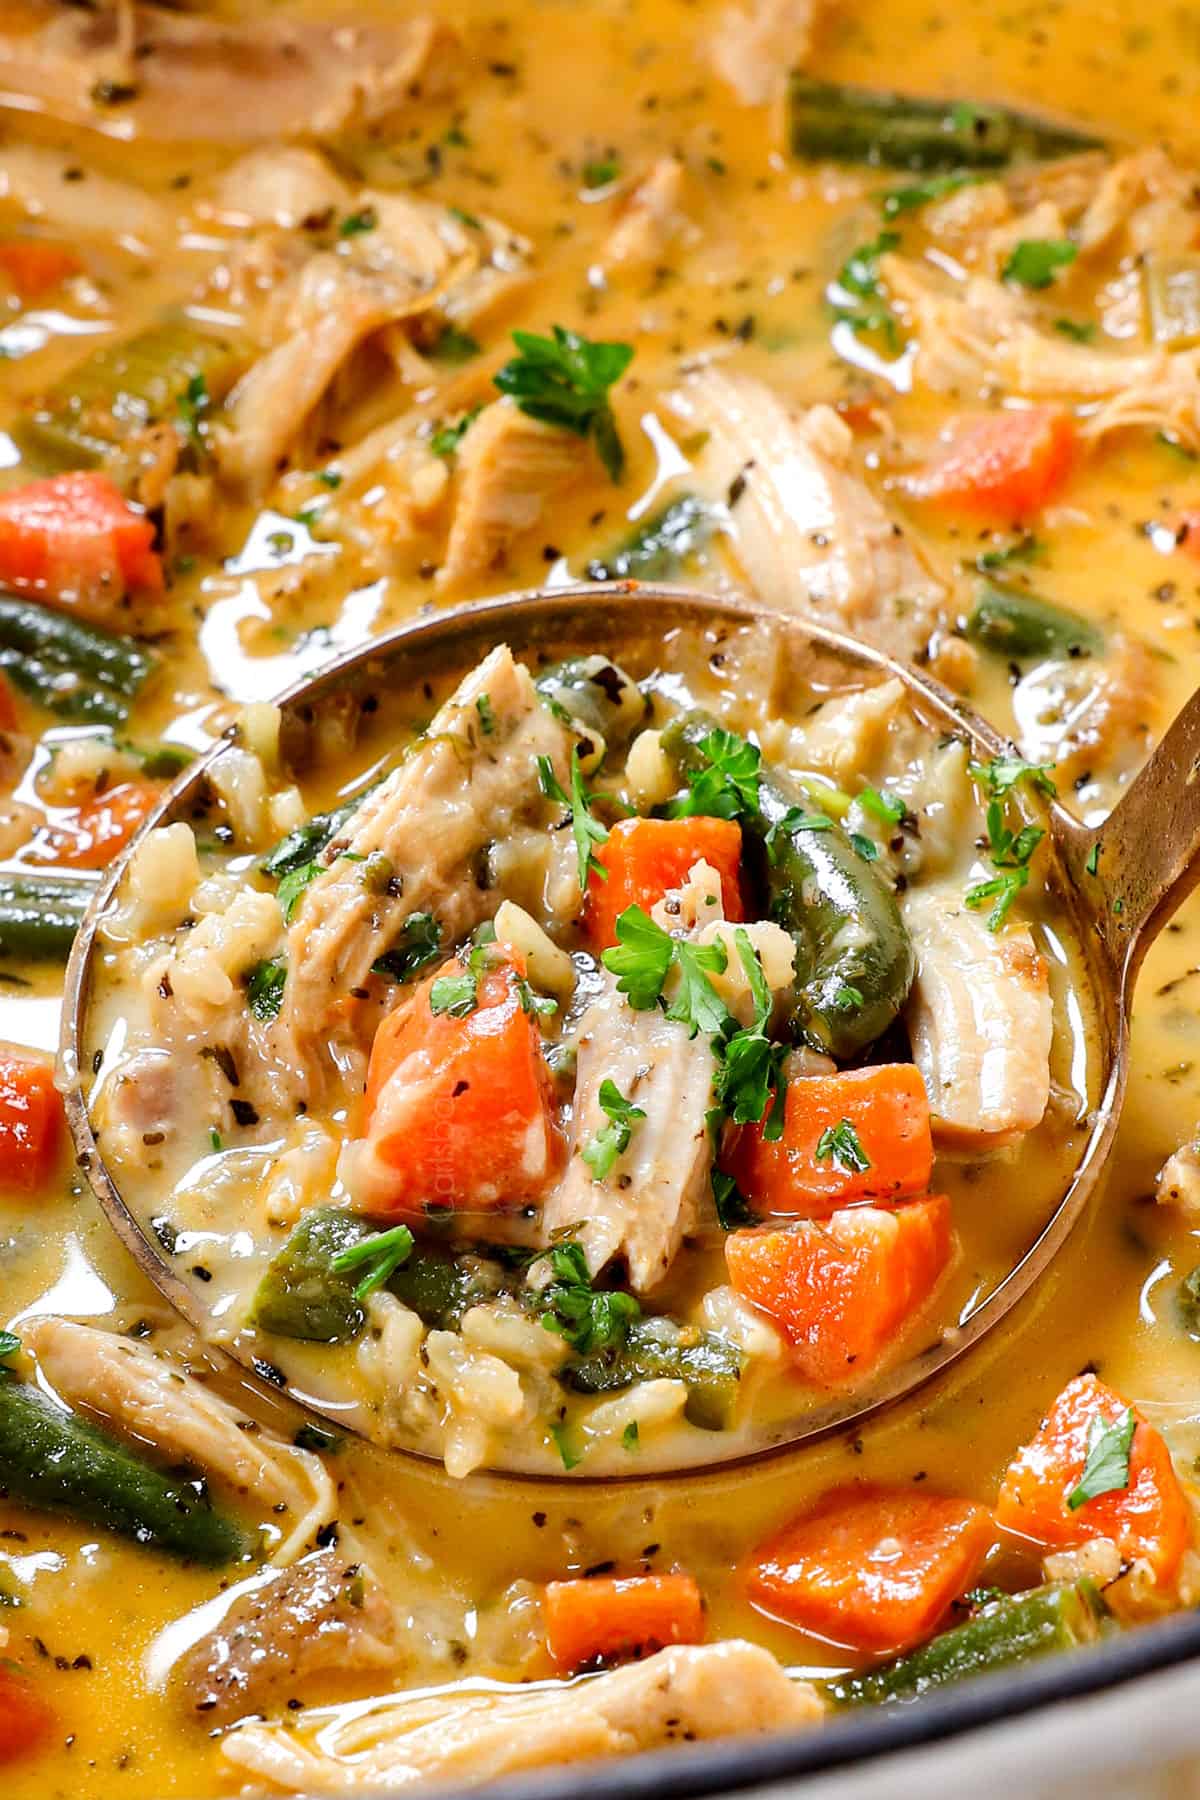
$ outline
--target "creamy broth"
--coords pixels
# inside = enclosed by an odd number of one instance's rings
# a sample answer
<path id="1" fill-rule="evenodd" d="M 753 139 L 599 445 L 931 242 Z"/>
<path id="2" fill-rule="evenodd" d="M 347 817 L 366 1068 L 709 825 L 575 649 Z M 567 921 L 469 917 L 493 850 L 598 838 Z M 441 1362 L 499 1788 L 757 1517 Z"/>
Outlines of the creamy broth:
<path id="1" fill-rule="evenodd" d="M 790 160 L 780 103 L 741 105 L 705 55 L 721 7 L 589 3 L 504 13 L 467 3 L 437 9 L 466 45 L 446 96 L 417 99 L 370 142 L 350 134 L 337 163 L 351 194 L 395 188 L 524 236 L 530 274 L 475 331 L 482 351 L 462 363 L 372 364 L 347 399 L 338 443 L 317 444 L 252 500 L 227 489 L 166 549 L 167 591 L 129 616 L 162 659 L 119 737 L 204 750 L 252 703 L 423 607 L 579 576 L 657 508 L 701 480 L 712 445 L 669 404 L 697 358 L 762 381 L 796 405 L 840 402 L 855 427 L 852 466 L 917 541 L 960 616 L 970 610 L 975 557 L 1021 543 L 1022 532 L 919 503 L 904 486 L 953 416 L 980 408 L 980 386 L 935 391 L 912 352 L 834 322 L 825 290 L 852 252 L 886 228 L 874 196 L 908 176 Z M 541 1584 L 612 1564 L 620 1574 L 687 1569 L 704 1593 L 709 1638 L 749 1638 L 798 1672 L 841 1670 L 863 1658 L 749 1605 L 742 1568 L 750 1549 L 819 1494 L 853 1481 L 929 1486 L 991 1504 L 1004 1469 L 1067 1381 L 1089 1366 L 1163 1434 L 1185 1482 L 1200 1448 L 1193 1375 L 1198 1346 L 1181 1321 L 1178 1289 L 1199 1258 L 1186 1212 L 1154 1204 L 1156 1171 L 1192 1134 L 1200 1108 L 1194 989 L 1200 910 L 1190 902 L 1151 952 L 1138 990 L 1128 1105 L 1105 1190 L 1017 1318 L 934 1389 L 847 1436 L 746 1469 L 592 1486 L 473 1473 L 465 1480 L 349 1436 L 326 1461 L 345 1521 L 367 1521 L 373 1560 L 407 1619 L 393 1663 L 373 1672 L 329 1673 L 277 1691 L 261 1710 L 309 1725 L 371 1695 L 473 1680 L 549 1678 L 536 1607 Z M 43 1748 L 5 1771 L 13 1794 L 165 1795 L 236 1790 L 242 1778 L 170 1674 L 186 1647 L 212 1627 L 211 1603 L 254 1569 L 204 1570 L 13 1501 L 0 1503 L 0 1566 L 24 1604 L 2 1611 L 9 1655 L 31 1673 L 57 1721 Z M 193 295 L 247 243 L 248 231 L 213 210 L 217 183 L 248 145 L 207 127 L 194 147 L 138 137 L 116 102 L 92 130 L 56 120 L 44 103 L 13 103 L 0 123 L 0 237 L 65 241 L 84 267 L 59 289 L 0 314 L 0 476 L 4 493 L 47 471 L 21 448 L 29 409 L 76 366 L 87 341 L 124 337 Z M 1061 753 L 1050 673 L 1014 684 L 1006 659 L 980 652 L 960 675 L 969 702 L 1039 762 L 1062 762 L 1062 796 L 1091 822 L 1100 819 L 1193 686 L 1200 566 L 1174 535 L 1198 488 L 1194 451 L 1162 442 L 1156 421 L 1109 434 L 1081 451 L 1064 492 L 1028 525 L 1037 553 L 1006 573 L 1128 644 L 1117 677 L 1127 716 L 1100 743 Z M 1166 141 L 1181 168 L 1200 159 L 1196 22 L 1186 10 L 1151 3 L 1133 24 L 1120 8 L 1067 0 L 1034 18 L 979 0 L 941 10 L 906 0 L 848 0 L 820 21 L 810 68 L 823 78 L 886 87 L 901 76 L 913 90 L 1040 109 L 1112 140 L 1115 154 Z M 368 431 L 412 407 L 432 427 L 496 398 L 490 378 L 512 352 L 511 329 L 545 332 L 556 322 L 637 352 L 612 401 L 628 463 L 619 486 L 592 464 L 508 545 L 501 565 L 441 581 L 447 522 L 391 527 L 382 551 L 357 497 L 313 477 Z M 65 1153 L 47 1185 L 0 1201 L 3 1322 L 18 1335 L 45 1314 L 151 1335 L 151 1346 L 203 1368 L 201 1349 L 121 1251 Z M 35 747 L 6 789 L 24 811 L 3 839 L 6 871 L 28 871 L 38 828 L 71 825 L 81 796 L 54 782 L 51 756 L 85 731 L 20 698 L 17 728 Z M 998 1269 L 1053 1191 L 1075 1145 L 1056 1115 L 1010 1159 L 986 1194 L 1021 1194 L 1022 1215 L 978 1209 L 979 1257 Z M 649 264 L 602 269 L 629 187 L 666 156 L 683 162 L 682 225 Z M 60 966 L 9 961 L 0 970 L 0 1030 L 13 1044 L 49 1050 L 57 1043 Z M 1031 303 L 1077 327 L 1105 316 L 1104 348 L 1123 344 L 1118 259 L 1104 253 Z M 224 1364 L 209 1383 L 289 1444 L 304 1419 Z M 1017 1590 L 1040 1581 L 1041 1549 L 1010 1535 L 991 1554 L 982 1580 Z M 739 574 L 720 533 L 686 565 L 696 584 L 732 588 Z M 302 786 L 305 813 L 330 805 L 346 777 L 323 768 Z M 925 210 L 895 221 L 908 261 L 933 243 Z M 223 328 L 238 308 L 219 286 L 205 300 Z M 1060 971 L 1059 1003 L 1058 1081 L 1070 1070 Z M 962 1266 L 947 1308 L 968 1303 L 975 1270 Z M 1035 896 L 1023 916 L 1055 927 Z M 251 1499 L 247 1520 L 273 1525 Z"/>

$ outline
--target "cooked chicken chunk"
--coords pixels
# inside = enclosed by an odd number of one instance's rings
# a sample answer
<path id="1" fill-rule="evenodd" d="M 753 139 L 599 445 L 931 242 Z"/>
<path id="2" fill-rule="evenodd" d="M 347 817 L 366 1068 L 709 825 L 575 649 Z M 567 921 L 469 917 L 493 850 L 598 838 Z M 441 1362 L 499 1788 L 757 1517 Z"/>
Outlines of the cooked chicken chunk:
<path id="1" fill-rule="evenodd" d="M 688 221 L 681 207 L 686 177 L 684 167 L 677 157 L 663 157 L 658 160 L 622 203 L 620 214 L 605 243 L 602 259 L 607 265 L 637 267 L 661 260 Z"/>
<path id="2" fill-rule="evenodd" d="M 438 580 L 444 585 L 461 584 L 501 566 L 513 542 L 541 522 L 549 505 L 580 477 L 588 466 L 590 453 L 585 438 L 527 416 L 507 397 L 484 409 L 464 435 L 459 453 L 457 496 L 447 547 Z"/>
<path id="3" fill-rule="evenodd" d="M 710 434 L 696 474 L 711 499 L 728 503 L 731 542 L 750 584 L 762 599 L 783 609 L 809 613 L 823 623 L 847 631 L 899 657 L 911 659 L 925 645 L 939 622 L 946 595 L 911 543 L 850 466 L 851 433 L 827 405 L 796 411 L 759 381 L 709 366 L 689 377 L 673 397 L 673 408 L 692 430 Z"/>
<path id="4" fill-rule="evenodd" d="M 805 64 L 809 56 L 822 0 L 746 0 L 746 4 L 730 6 L 722 13 L 710 47 L 711 65 L 745 105 L 763 105 L 784 95 L 790 71 Z"/>
<path id="5" fill-rule="evenodd" d="M 525 1770 L 618 1756 L 680 1742 L 770 1731 L 818 1723 L 824 1708 L 811 1684 L 790 1680 L 767 1651 L 738 1639 L 710 1645 L 669 1647 L 641 1662 L 560 1689 L 397 1702 L 323 1735 L 321 1751 L 308 1747 L 290 1726 L 247 1724 L 223 1739 L 223 1754 L 241 1771 L 284 1792 L 394 1791 L 421 1782 L 471 1785 Z"/>
<path id="6" fill-rule="evenodd" d="M 250 13 L 239 23 L 157 6 L 62 7 L 53 0 L 9 0 L 0 19 L 0 85 L 64 119 L 89 125 L 104 118 L 108 94 L 121 92 L 121 126 L 138 136 L 166 141 L 211 138 L 219 141 L 330 137 L 387 120 L 420 97 L 446 88 L 456 38 L 435 16 L 419 16 L 370 26 L 352 17 L 320 23 Z"/>
<path id="7" fill-rule="evenodd" d="M 195 1464 L 238 1496 L 274 1515 L 281 1536 L 270 1557 L 276 1564 L 291 1561 L 309 1547 L 316 1532 L 337 1517 L 336 1489 L 318 1458 L 307 1451 L 279 1443 L 193 1375 L 187 1375 L 147 1345 L 58 1317 L 46 1316 L 25 1322 L 21 1335 L 54 1388 L 70 1405 L 87 1407 L 120 1434 L 152 1446 L 165 1461 Z"/>
<path id="8" fill-rule="evenodd" d="M 1200 1216 L 1200 1142 L 1194 1141 L 1182 1146 L 1167 1159 L 1157 1175 L 1155 1196 L 1158 1204 L 1175 1208 L 1189 1223 Z"/>
<path id="9" fill-rule="evenodd" d="M 910 889 L 901 905 L 918 956 L 918 972 L 905 1013 L 915 1062 L 927 1088 L 936 1136 L 945 1146 L 985 1150 L 1009 1144 L 1039 1124 L 1049 1099 L 1052 1005 L 1046 965 L 1035 949 L 1027 926 L 1010 923 L 996 933 L 988 928 L 986 913 L 966 909 L 960 885 Z"/>
<path id="10" fill-rule="evenodd" d="M 561 780 L 567 780 L 572 733 L 540 704 L 529 673 L 502 644 L 462 681 L 408 757 L 364 802 L 326 853 L 328 866 L 310 885 L 287 932 L 285 952 L 289 973 L 280 1013 L 270 1035 L 277 1050 L 297 1069 L 313 1074 L 322 1068 L 337 1006 L 368 978 L 372 967 L 413 915 L 434 914 L 447 948 L 494 910 L 495 898 L 478 880 L 477 860 L 493 840 L 503 840 L 526 813 L 543 805 L 537 783 L 536 758 L 547 755 Z M 391 873 L 380 891 L 364 877 L 363 862 L 384 857 Z M 484 699 L 490 728 L 485 731 L 478 702 Z"/>
<path id="11" fill-rule="evenodd" d="M 290 1568 L 259 1581 L 234 1601 L 216 1628 L 191 1646 L 172 1673 L 186 1705 L 218 1725 L 265 1706 L 315 1675 L 330 1672 L 365 1673 L 395 1664 L 393 1608 L 376 1581 L 344 1551 L 332 1546 L 304 1558 Z"/>
<path id="12" fill-rule="evenodd" d="M 1200 447 L 1200 350 L 1122 349 L 1076 343 L 1041 330 L 1031 315 L 1029 301 L 1010 286 L 979 275 L 961 287 L 951 286 L 930 267 L 893 255 L 882 257 L 879 270 L 918 342 L 916 374 L 932 388 L 984 399 L 995 393 L 1090 403 L 1078 424 L 1083 437 L 1097 439 L 1132 425 L 1166 431 L 1189 448 Z"/>

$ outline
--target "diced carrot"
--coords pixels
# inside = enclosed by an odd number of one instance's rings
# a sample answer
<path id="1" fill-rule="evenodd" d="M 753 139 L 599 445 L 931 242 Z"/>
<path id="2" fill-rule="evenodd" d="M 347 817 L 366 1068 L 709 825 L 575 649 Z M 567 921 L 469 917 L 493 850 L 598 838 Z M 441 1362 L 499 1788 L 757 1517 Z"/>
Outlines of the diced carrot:
<path id="1" fill-rule="evenodd" d="M 745 918 L 739 884 L 742 833 L 737 823 L 700 815 L 678 819 L 629 819 L 619 822 L 595 854 L 608 873 L 607 880 L 592 872 L 585 907 L 585 924 L 590 943 L 598 950 L 617 944 L 616 919 L 626 908 L 636 904 L 648 912 L 670 889 L 682 886 L 694 864 L 705 859 L 720 875 L 725 918 L 739 922 Z"/>
<path id="2" fill-rule="evenodd" d="M 835 1212 L 826 1222 L 806 1221 L 782 1227 L 761 1227 L 732 1232 L 726 1239 L 727 1262 L 734 1291 L 770 1316 L 791 1344 L 793 1364 L 805 1379 L 819 1386 L 838 1387 L 866 1373 L 929 1298 L 949 1262 L 952 1249 L 949 1200 L 938 1196 L 904 1204 L 892 1212 L 864 1205 Z"/>
<path id="3" fill-rule="evenodd" d="M 34 1053 L 0 1049 L 0 1189 L 31 1193 L 44 1186 L 55 1168 L 63 1136 L 64 1116 L 62 1099 L 54 1083 L 52 1066 Z"/>
<path id="4" fill-rule="evenodd" d="M 812 1634 L 861 1651 L 892 1655 L 911 1649 L 933 1635 L 954 1600 L 976 1580 L 995 1535 L 990 1515 L 985 1506 L 919 1489 L 888 1488 L 861 1485 L 836 1489 L 782 1528 L 753 1552 L 745 1575 L 749 1599 L 760 1610 Z"/>
<path id="5" fill-rule="evenodd" d="M 1035 407 L 1017 411 L 1005 411 L 962 421 L 937 460 L 914 477 L 910 485 L 914 495 L 962 510 L 1008 521 L 1021 521 L 1035 514 L 1055 498 L 1068 480 L 1075 456 L 1076 432 L 1070 414 L 1054 407 Z"/>
<path id="6" fill-rule="evenodd" d="M 734 1177 L 754 1212 L 764 1215 L 822 1218 L 848 1202 L 866 1197 L 888 1201 L 928 1192 L 933 1160 L 929 1107 L 924 1085 L 914 1065 L 898 1063 L 794 1080 L 787 1087 L 782 1136 L 768 1142 L 761 1124 L 738 1128 L 722 1157 L 722 1169 Z M 848 1123 L 862 1158 L 841 1156 L 829 1139 Z"/>
<path id="7" fill-rule="evenodd" d="M 97 618 L 107 618 L 126 593 L 140 590 L 157 594 L 163 587 L 162 561 L 153 548 L 154 529 L 150 521 L 130 506 L 110 477 L 102 473 L 78 471 L 35 481 L 0 494 L 0 582 L 16 591 L 70 606 Z"/>
<path id="8" fill-rule="evenodd" d="M 535 1201 L 561 1163 L 563 1148 L 555 1117 L 552 1083 L 543 1057 L 537 1020 L 523 1010 L 518 982 L 522 972 L 511 959 L 483 970 L 477 978 L 475 1007 L 464 1017 L 431 1010 L 431 994 L 436 980 L 464 977 L 466 964 L 453 959 L 381 1023 L 372 1047 L 366 1095 L 366 1135 L 355 1192 L 363 1211 L 408 1217 L 441 1208 L 488 1210 Z"/>
<path id="9" fill-rule="evenodd" d="M 57 1718 L 52 1708 L 22 1671 L 12 1666 L 0 1666 L 0 1762 L 10 1762 L 45 1747 L 57 1724 Z"/>
<path id="10" fill-rule="evenodd" d="M 0 275 L 22 301 L 36 301 L 60 286 L 66 279 L 80 271 L 83 265 L 78 257 L 61 245 L 42 240 L 21 239 L 0 243 Z"/>
<path id="11" fill-rule="evenodd" d="M 129 781 L 108 790 L 40 829 L 25 854 L 26 862 L 82 869 L 106 868 L 130 840 L 161 797 L 161 789 L 143 781 Z"/>
<path id="12" fill-rule="evenodd" d="M 1127 1411 L 1124 1400 L 1091 1373 L 1068 1382 L 1035 1437 L 1019 1451 L 1004 1475 L 996 1506 L 997 1521 L 1006 1528 L 1049 1546 L 1071 1547 L 1099 1537 L 1114 1541 L 1125 1559 L 1145 1559 L 1159 1584 L 1171 1579 L 1191 1538 L 1191 1513 L 1161 1434 L 1137 1415 L 1129 1454 L 1128 1485 L 1094 1495 L 1072 1511 L 1067 1501 L 1079 1485 L 1087 1461 L 1093 1420 L 1109 1427 Z"/>
<path id="13" fill-rule="evenodd" d="M 543 1613 L 548 1651 L 560 1669 L 569 1673 L 591 1664 L 639 1658 L 670 1645 L 700 1643 L 704 1636 L 704 1616 L 701 1592 L 691 1575 L 678 1573 L 624 1578 L 596 1577 L 548 1583 L 543 1597 Z"/>

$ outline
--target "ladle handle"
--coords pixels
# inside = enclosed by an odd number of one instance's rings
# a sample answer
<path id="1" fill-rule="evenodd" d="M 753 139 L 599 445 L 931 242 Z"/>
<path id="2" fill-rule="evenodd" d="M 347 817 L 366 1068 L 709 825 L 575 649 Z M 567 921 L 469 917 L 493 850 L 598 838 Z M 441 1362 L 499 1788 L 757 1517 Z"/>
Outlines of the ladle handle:
<path id="1" fill-rule="evenodd" d="M 1126 997 L 1147 947 L 1200 879 L 1200 688 L 1175 718 L 1140 773 L 1105 821 L 1093 829 L 1072 821 L 1062 840 L 1064 858 L 1077 890 L 1094 913 L 1096 928 Z"/>

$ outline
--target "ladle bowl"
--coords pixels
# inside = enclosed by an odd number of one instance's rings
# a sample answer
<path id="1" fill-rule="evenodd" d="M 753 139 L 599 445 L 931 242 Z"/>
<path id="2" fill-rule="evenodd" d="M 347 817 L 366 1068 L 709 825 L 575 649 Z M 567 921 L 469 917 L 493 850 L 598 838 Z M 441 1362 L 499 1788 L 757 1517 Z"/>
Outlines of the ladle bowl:
<path id="1" fill-rule="evenodd" d="M 1069 1180 L 1032 1243 L 957 1328 L 845 1396 L 810 1408 L 747 1446 L 744 1437 L 724 1456 L 716 1433 L 706 1465 L 769 1453 L 852 1427 L 943 1373 L 991 1333 L 1033 1289 L 1084 1212 L 1101 1179 L 1119 1120 L 1126 1085 L 1131 1001 L 1140 961 L 1153 938 L 1200 876 L 1200 698 L 1194 694 L 1104 824 L 1088 829 L 1055 801 L 1046 808 L 1048 843 L 1044 850 L 1047 886 L 1067 912 L 1089 983 L 1098 1058 L 1097 1100 L 1085 1142 Z M 628 639 L 650 642 L 674 632 L 766 625 L 789 653 L 824 654 L 854 682 L 899 678 L 925 721 L 966 737 L 978 761 L 1012 753 L 1012 746 L 937 680 L 805 618 L 680 588 L 614 583 L 513 594 L 418 619 L 364 645 L 289 689 L 279 700 L 286 725 L 302 727 L 320 705 L 342 689 L 385 681 L 398 692 L 416 691 L 429 675 L 467 669 L 497 642 L 507 641 L 518 656 L 545 650 L 617 654 Z M 218 744 L 180 778 L 100 885 L 72 950 L 67 973 L 60 1056 L 68 1118 L 80 1165 L 111 1225 L 148 1278 L 206 1340 L 213 1324 L 197 1289 L 180 1276 L 157 1239 L 147 1233 L 107 1167 L 88 1112 L 88 1010 L 93 991 L 97 929 L 117 893 L 128 862 L 145 833 L 187 812 L 225 744 Z M 341 1413 L 291 1386 L 292 1397 L 346 1424 Z M 253 1355 L 235 1344 L 232 1353 L 253 1374 Z M 586 1471 L 563 1479 L 589 1480 Z"/>

